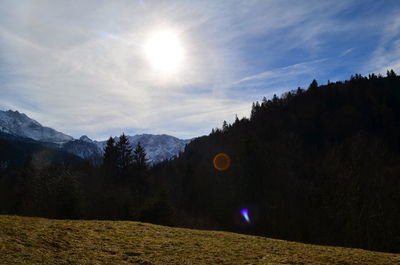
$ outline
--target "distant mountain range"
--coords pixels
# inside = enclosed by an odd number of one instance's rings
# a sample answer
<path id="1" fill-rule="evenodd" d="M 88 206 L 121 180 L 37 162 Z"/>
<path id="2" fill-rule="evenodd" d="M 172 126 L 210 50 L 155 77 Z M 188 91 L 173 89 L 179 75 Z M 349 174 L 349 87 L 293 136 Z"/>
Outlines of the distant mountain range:
<path id="1" fill-rule="evenodd" d="M 49 142 L 58 144 L 62 144 L 73 140 L 73 137 L 70 136 L 57 131 L 51 128 L 42 126 L 40 123 L 30 118 L 24 114 L 17 111 L 7 110 L 9 111 L 0 111 L 0 132 L 2 132 L 21 137 L 30 138 L 37 141 L 45 142 Z"/>
<path id="2" fill-rule="evenodd" d="M 30 118 L 26 115 L 17 111 L 7 110 L 9 111 L 0 111 L 0 131 L 5 135 L 11 135 L 17 137 L 31 139 L 44 145 L 60 149 L 65 152 L 70 153 L 85 159 L 90 159 L 99 160 L 102 156 L 106 141 L 98 141 L 92 140 L 85 135 L 77 139 L 48 127 L 43 126 L 38 122 Z M 168 135 L 161 135 L 144 134 L 131 136 L 127 135 L 133 149 L 139 141 L 146 151 L 149 163 L 154 164 L 164 160 L 169 159 L 177 155 L 184 150 L 185 146 L 192 140 L 188 139 L 181 139 Z M 114 137 L 117 141 L 119 137 Z"/>

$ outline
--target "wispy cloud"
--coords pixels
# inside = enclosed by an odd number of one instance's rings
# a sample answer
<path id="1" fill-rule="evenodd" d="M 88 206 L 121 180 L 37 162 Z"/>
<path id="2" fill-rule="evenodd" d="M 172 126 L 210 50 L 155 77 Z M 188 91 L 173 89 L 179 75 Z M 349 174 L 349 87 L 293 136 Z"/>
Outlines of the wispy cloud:
<path id="1" fill-rule="evenodd" d="M 393 69 L 396 71 L 400 71 L 400 5 L 398 8 L 391 11 L 385 19 L 385 23 L 382 32 L 378 45 L 375 51 L 373 52 L 369 62 L 365 67 L 364 71 L 385 74 L 388 69 Z"/>
<path id="2" fill-rule="evenodd" d="M 19 1 L 5 0 L 0 3 L 0 108 L 19 109 L 42 123 L 77 137 L 83 134 L 99 139 L 124 132 L 135 133 L 167 133 L 182 137 L 190 137 L 205 134 L 225 120 L 232 121 L 235 115 L 248 115 L 252 101 L 301 86 L 305 86 L 314 78 L 324 81 L 347 77 L 368 65 L 366 54 L 379 56 L 389 50 L 400 50 L 396 35 L 399 23 L 393 16 L 386 15 L 385 10 L 395 10 L 395 1 L 388 7 L 374 3 L 376 10 L 384 10 L 375 14 L 362 8 L 366 1 L 285 1 L 281 0 L 257 1 L 135 1 L 128 0 L 114 1 L 57 1 L 43 0 Z M 165 76 L 151 69 L 144 55 L 143 46 L 148 34 L 160 28 L 168 28 L 178 33 L 185 50 L 185 58 L 183 70 L 175 76 Z M 383 66 L 397 63 L 398 53 L 394 52 L 378 63 Z M 385 25 L 386 31 L 381 35 L 373 32 Z M 381 38 L 380 46 L 372 41 Z M 384 25 L 387 20 L 392 22 Z"/>
<path id="3" fill-rule="evenodd" d="M 292 65 L 275 69 L 270 71 L 267 71 L 254 75 L 243 78 L 231 84 L 232 86 L 251 82 L 257 80 L 273 79 L 278 77 L 282 78 L 285 74 L 289 77 L 293 75 L 293 74 L 297 75 L 305 73 L 310 73 L 311 69 L 314 69 L 313 65 L 315 65 L 319 63 L 325 62 L 329 59 L 319 59 L 312 61 L 299 63 Z"/>

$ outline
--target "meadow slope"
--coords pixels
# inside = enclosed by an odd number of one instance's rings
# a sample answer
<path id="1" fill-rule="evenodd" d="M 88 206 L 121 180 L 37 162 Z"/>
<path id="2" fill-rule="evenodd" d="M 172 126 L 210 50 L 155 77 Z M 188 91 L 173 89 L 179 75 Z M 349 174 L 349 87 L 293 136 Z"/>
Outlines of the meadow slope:
<path id="1" fill-rule="evenodd" d="M 47 219 L 0 215 L 0 264 L 149 264 L 208 264 L 346 264 L 400 264 L 400 254 L 381 253 L 356 249 L 305 244 L 225 232 L 203 231 L 168 227 L 129 221 L 91 221 L 51 220 Z"/>

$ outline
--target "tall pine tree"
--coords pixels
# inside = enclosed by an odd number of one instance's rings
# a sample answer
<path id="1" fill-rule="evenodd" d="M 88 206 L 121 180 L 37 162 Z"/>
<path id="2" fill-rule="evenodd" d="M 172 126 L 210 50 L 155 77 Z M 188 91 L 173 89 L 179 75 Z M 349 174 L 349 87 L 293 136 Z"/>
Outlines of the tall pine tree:
<path id="1" fill-rule="evenodd" d="M 126 134 L 122 134 L 119 138 L 119 140 L 116 145 L 117 153 L 117 166 L 119 170 L 122 174 L 126 174 L 131 166 L 132 166 L 133 162 L 132 148 L 131 147 L 128 138 L 124 135 Z"/>
<path id="2" fill-rule="evenodd" d="M 139 171 L 142 171 L 147 169 L 147 165 L 148 159 L 146 158 L 146 154 L 144 149 L 141 145 L 139 141 L 134 151 L 133 158 L 134 163 L 137 169 L 139 169 Z"/>
<path id="3" fill-rule="evenodd" d="M 111 137 L 107 140 L 107 141 L 106 145 L 104 149 L 103 164 L 102 164 L 104 171 L 105 169 L 107 173 L 115 172 L 115 170 L 117 167 L 117 156 L 118 158 L 116 144 L 115 140 Z"/>

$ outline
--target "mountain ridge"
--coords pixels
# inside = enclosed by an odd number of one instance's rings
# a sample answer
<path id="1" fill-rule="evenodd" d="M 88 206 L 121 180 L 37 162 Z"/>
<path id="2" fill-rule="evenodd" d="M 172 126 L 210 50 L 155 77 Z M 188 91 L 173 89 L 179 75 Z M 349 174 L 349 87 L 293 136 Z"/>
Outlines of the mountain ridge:
<path id="1" fill-rule="evenodd" d="M 43 126 L 35 120 L 30 118 L 25 114 L 17 111 L 7 110 L 9 111 L 0 111 L 0 132 L 2 132 L 17 136 L 25 137 L 30 138 L 37 141 L 48 142 L 60 144 L 73 140 L 73 137 L 60 132 L 48 127 Z"/>
<path id="2" fill-rule="evenodd" d="M 105 145 L 107 140 L 99 141 L 90 139 L 87 135 L 83 135 L 78 139 L 74 139 L 73 137 L 58 131 L 49 127 L 44 126 L 35 120 L 30 118 L 26 114 L 11 110 L 0 111 L 0 132 L 15 136 L 27 138 L 40 142 L 45 145 L 50 146 L 57 147 L 66 152 L 79 156 L 81 158 L 99 162 L 103 155 Z M 133 149 L 140 142 L 146 151 L 149 164 L 154 164 L 174 157 L 184 150 L 185 147 L 192 139 L 180 139 L 176 137 L 164 134 L 139 134 L 135 135 L 127 135 Z M 112 138 L 119 140 L 118 135 Z"/>

